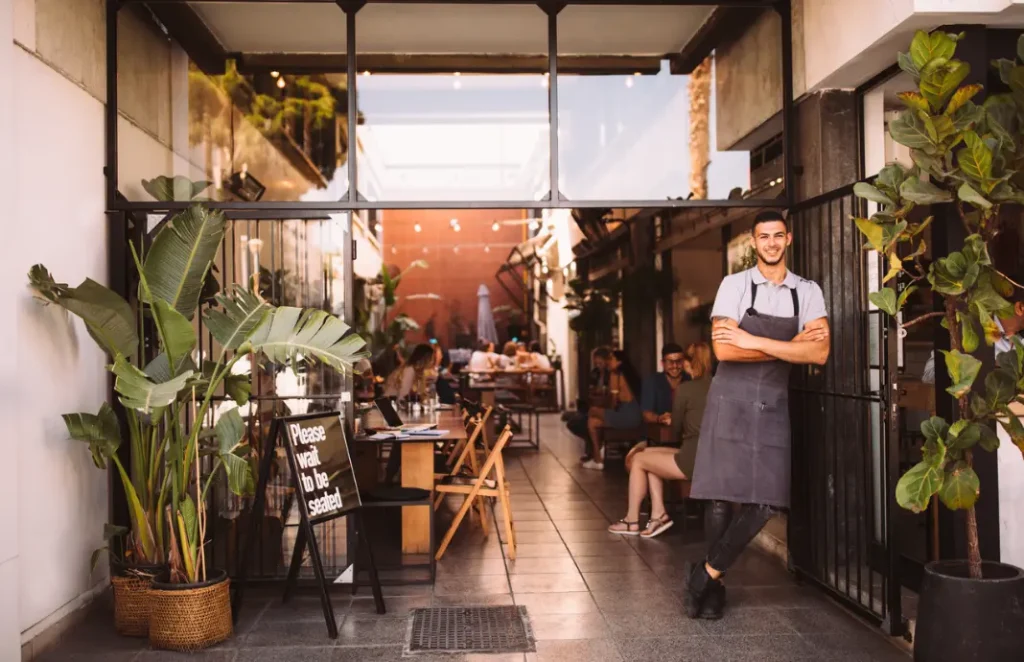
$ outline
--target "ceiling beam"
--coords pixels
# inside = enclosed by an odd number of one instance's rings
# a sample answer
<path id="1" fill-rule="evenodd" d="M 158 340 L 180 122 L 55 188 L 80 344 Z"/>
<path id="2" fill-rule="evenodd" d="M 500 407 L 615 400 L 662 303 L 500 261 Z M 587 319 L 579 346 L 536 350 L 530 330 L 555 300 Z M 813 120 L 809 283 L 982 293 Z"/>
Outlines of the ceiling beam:
<path id="1" fill-rule="evenodd" d="M 383 54 L 358 54 L 357 67 L 360 72 L 387 74 L 449 74 L 453 72 L 476 74 L 542 74 L 548 71 L 548 55 L 422 54 Z M 235 57 L 240 73 L 265 73 L 271 71 L 296 74 L 337 73 L 346 71 L 346 54 L 252 53 L 235 53 Z M 559 56 L 559 73 L 579 75 L 598 75 L 657 74 L 660 69 L 660 58 L 656 56 Z"/>
<path id="2" fill-rule="evenodd" d="M 670 70 L 673 75 L 688 75 L 716 49 L 741 37 L 764 11 L 755 8 L 734 6 L 728 6 L 723 4 L 716 7 L 690 40 L 679 53 L 670 58 Z"/>
<path id="3" fill-rule="evenodd" d="M 224 48 L 199 15 L 189 5 L 182 2 L 168 3 L 153 3 L 147 2 L 146 6 L 156 20 L 164 27 L 171 38 L 177 42 L 201 70 L 208 75 L 223 75 L 225 71 L 227 55 Z"/>

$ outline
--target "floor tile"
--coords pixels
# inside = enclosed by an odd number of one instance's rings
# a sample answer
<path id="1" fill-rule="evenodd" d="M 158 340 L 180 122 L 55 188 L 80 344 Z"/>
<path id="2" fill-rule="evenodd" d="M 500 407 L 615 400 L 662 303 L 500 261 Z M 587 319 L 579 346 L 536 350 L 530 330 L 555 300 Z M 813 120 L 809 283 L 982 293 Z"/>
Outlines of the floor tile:
<path id="1" fill-rule="evenodd" d="M 612 640 L 576 640 L 558 641 L 550 640 L 537 642 L 537 652 L 526 654 L 527 662 L 619 662 L 623 660 Z"/>
<path id="2" fill-rule="evenodd" d="M 590 593 L 585 591 L 578 592 L 556 593 L 520 593 L 515 595 L 515 604 L 527 607 L 529 614 L 572 614 L 595 613 L 599 611 L 598 607 Z"/>
<path id="3" fill-rule="evenodd" d="M 519 574 L 511 576 L 512 591 L 514 595 L 525 593 L 559 593 L 588 590 L 579 572 L 563 574 Z"/>
<path id="4" fill-rule="evenodd" d="M 318 648 L 304 647 L 270 647 L 244 650 L 239 652 L 236 662 L 334 662 L 335 647 L 331 646 Z"/>
<path id="5" fill-rule="evenodd" d="M 270 622 L 284 622 L 295 621 L 324 622 L 323 608 L 319 597 L 303 595 L 290 598 L 286 603 L 280 599 L 272 601 L 262 612 L 259 619 L 259 624 Z M 347 610 L 351 600 L 350 596 L 331 594 L 331 602 L 337 618 Z"/>
<path id="6" fill-rule="evenodd" d="M 437 580 L 449 577 L 459 577 L 477 575 L 500 575 L 506 573 L 505 560 L 501 558 L 477 559 L 449 559 L 445 557 L 437 566 Z"/>
<path id="7" fill-rule="evenodd" d="M 608 625 L 601 613 L 596 612 L 577 614 L 556 614 L 544 613 L 530 614 L 530 622 L 537 640 L 570 639 L 600 639 L 609 636 L 609 630 Z"/>
<path id="8" fill-rule="evenodd" d="M 667 637 L 685 635 L 705 635 L 697 621 L 689 618 L 681 611 L 672 609 L 664 612 L 655 611 L 605 614 L 612 637 L 617 638 L 642 637 Z"/>
<path id="9" fill-rule="evenodd" d="M 385 598 L 386 617 L 406 617 L 414 609 L 431 606 L 433 600 L 432 596 L 406 596 Z M 377 615 L 375 602 L 372 597 L 353 599 L 348 609 L 348 614 L 359 615 Z"/>
<path id="10" fill-rule="evenodd" d="M 603 556 L 635 556 L 636 552 L 633 548 L 621 541 L 615 542 L 577 542 L 565 543 L 573 557 Z"/>
<path id="11" fill-rule="evenodd" d="M 517 543 L 522 544 L 526 543 L 561 544 L 563 539 L 557 531 L 517 531 L 515 533 Z M 504 537 L 503 531 L 502 536 L 503 542 L 507 542 Z"/>
<path id="12" fill-rule="evenodd" d="M 601 531 L 605 531 L 610 523 L 607 519 L 602 518 L 600 519 L 588 519 L 566 520 L 557 522 L 556 527 L 561 531 L 596 530 Z"/>
<path id="13" fill-rule="evenodd" d="M 561 531 L 561 537 L 566 543 L 579 542 L 613 542 L 620 541 L 622 537 L 616 534 L 607 532 L 606 528 L 602 528 L 597 530 L 567 530 Z"/>
<path id="14" fill-rule="evenodd" d="M 591 591 L 593 596 L 600 609 L 607 614 L 628 613 L 632 612 L 641 613 L 669 613 L 674 610 L 682 612 L 682 603 L 668 591 Z"/>
<path id="15" fill-rule="evenodd" d="M 324 647 L 331 646 L 332 642 L 328 635 L 326 624 L 322 618 L 318 621 L 260 621 L 254 629 L 239 642 L 239 647 L 243 649 L 263 647 Z M 343 624 L 347 620 L 343 614 L 337 614 L 336 619 L 340 630 Z"/>
<path id="16" fill-rule="evenodd" d="M 349 615 L 339 630 L 338 646 L 356 645 L 361 646 L 404 643 L 407 629 L 407 618 L 381 618 L 374 615 Z"/>
<path id="17" fill-rule="evenodd" d="M 708 635 L 744 635 L 797 634 L 792 628 L 788 627 L 774 609 L 768 608 L 753 608 L 742 610 L 726 610 L 722 619 L 716 620 L 699 619 L 699 622 Z"/>
<path id="18" fill-rule="evenodd" d="M 569 556 L 549 557 L 520 557 L 514 560 L 507 560 L 507 570 L 510 575 L 531 574 L 553 574 L 578 572 L 577 563 Z"/>
<path id="19" fill-rule="evenodd" d="M 611 572 L 615 573 L 627 571 L 640 571 L 649 570 L 648 565 L 641 557 L 635 555 L 631 556 L 582 556 L 574 557 L 575 562 L 581 571 L 585 573 L 596 573 Z"/>
<path id="20" fill-rule="evenodd" d="M 514 519 L 514 524 L 516 532 L 535 531 L 556 531 L 556 528 L 553 522 L 549 521 L 523 521 L 518 519 Z"/>
<path id="21" fill-rule="evenodd" d="M 516 558 L 548 558 L 569 557 L 569 552 L 565 545 L 561 543 L 524 543 L 516 545 Z M 506 555 L 509 556 L 507 549 L 506 545 Z"/>
<path id="22" fill-rule="evenodd" d="M 508 577 L 504 575 L 477 575 L 473 576 L 455 576 L 437 580 L 434 589 L 434 596 L 471 593 L 486 594 L 500 594 L 509 592 L 509 586 Z"/>
<path id="23" fill-rule="evenodd" d="M 471 592 L 469 593 L 464 593 L 445 595 L 435 595 L 431 606 L 440 607 L 465 606 L 505 606 L 514 604 L 513 596 L 509 593 L 480 594 Z"/>
<path id="24" fill-rule="evenodd" d="M 820 653 L 799 635 L 726 635 L 715 638 L 715 642 L 724 652 L 722 659 L 731 662 L 749 662 L 753 660 L 760 662 L 791 662 L 797 660 L 817 660 Z"/>
<path id="25" fill-rule="evenodd" d="M 716 639 L 708 636 L 671 636 L 669 637 L 647 637 L 616 639 L 616 645 L 623 659 L 627 662 L 708 662 L 720 660 L 723 654 L 722 648 L 715 643 Z"/>
<path id="26" fill-rule="evenodd" d="M 645 569 L 631 572 L 615 573 L 610 572 L 604 573 L 583 573 L 583 577 L 590 591 L 635 591 L 639 592 L 646 591 L 663 591 L 657 577 L 652 571 Z"/>

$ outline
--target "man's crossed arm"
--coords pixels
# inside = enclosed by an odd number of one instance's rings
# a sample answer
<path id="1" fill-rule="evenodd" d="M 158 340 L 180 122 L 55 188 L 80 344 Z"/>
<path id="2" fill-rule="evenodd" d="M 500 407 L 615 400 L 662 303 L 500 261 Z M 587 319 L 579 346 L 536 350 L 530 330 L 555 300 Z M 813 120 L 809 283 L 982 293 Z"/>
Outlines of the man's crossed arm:
<path id="1" fill-rule="evenodd" d="M 829 356 L 830 346 L 828 320 L 824 317 L 808 322 L 803 330 L 790 341 L 780 341 L 753 335 L 739 328 L 739 324 L 733 318 L 717 317 L 712 319 L 712 346 L 716 357 L 719 361 L 756 362 L 780 360 L 796 364 L 814 364 L 823 365 Z"/>

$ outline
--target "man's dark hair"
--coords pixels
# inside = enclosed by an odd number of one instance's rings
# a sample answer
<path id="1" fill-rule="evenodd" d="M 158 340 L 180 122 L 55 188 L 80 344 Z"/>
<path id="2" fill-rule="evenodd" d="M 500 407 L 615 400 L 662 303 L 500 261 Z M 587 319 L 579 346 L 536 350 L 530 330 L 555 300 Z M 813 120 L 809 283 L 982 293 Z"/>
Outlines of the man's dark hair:
<path id="1" fill-rule="evenodd" d="M 539 354 L 542 353 L 540 343 L 537 341 L 532 341 L 529 346 L 529 350 L 531 353 L 535 353 Z"/>
<path id="2" fill-rule="evenodd" d="M 603 359 L 607 360 L 611 355 L 611 350 L 608 348 L 603 346 L 597 348 L 594 352 L 594 357 Z"/>
<path id="3" fill-rule="evenodd" d="M 789 229 L 789 225 L 787 220 L 782 213 L 776 210 L 766 210 L 756 214 L 751 230 L 752 234 L 756 232 L 756 228 L 760 223 L 777 222 L 783 223 L 788 233 Z"/>
<path id="4" fill-rule="evenodd" d="M 684 349 L 679 344 L 672 342 L 665 344 L 662 349 L 661 355 L 663 359 L 669 355 L 674 354 L 680 354 L 684 353 Z"/>

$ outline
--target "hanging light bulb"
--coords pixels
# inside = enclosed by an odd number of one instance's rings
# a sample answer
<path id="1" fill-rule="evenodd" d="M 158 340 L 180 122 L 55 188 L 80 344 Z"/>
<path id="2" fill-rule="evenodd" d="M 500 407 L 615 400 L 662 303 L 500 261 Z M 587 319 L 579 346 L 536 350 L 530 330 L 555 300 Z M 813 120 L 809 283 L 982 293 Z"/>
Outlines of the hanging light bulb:
<path id="1" fill-rule="evenodd" d="M 461 227 L 457 224 L 453 226 L 453 230 L 456 232 L 460 232 L 461 231 Z"/>
<path id="2" fill-rule="evenodd" d="M 454 72 L 453 75 L 455 78 L 453 85 L 454 89 L 461 89 L 462 86 L 460 78 L 461 74 L 460 72 Z"/>
<path id="3" fill-rule="evenodd" d="M 500 225 L 497 221 L 492 224 L 492 230 L 496 232 L 500 231 Z"/>
<path id="4" fill-rule="evenodd" d="M 414 226 L 414 231 L 418 233 L 422 231 L 422 228 L 420 224 L 418 223 L 417 222 Z"/>
<path id="5" fill-rule="evenodd" d="M 457 244 L 453 249 L 454 253 L 459 253 L 459 247 Z"/>
<path id="6" fill-rule="evenodd" d="M 485 253 L 489 253 L 490 251 L 490 247 L 485 245 L 484 250 Z"/>
<path id="7" fill-rule="evenodd" d="M 423 253 L 426 254 L 428 253 L 428 248 L 426 247 L 425 246 L 422 250 Z"/>
<path id="8" fill-rule="evenodd" d="M 393 246 L 391 249 L 391 253 L 393 254 L 397 254 L 397 248 Z"/>
<path id="9" fill-rule="evenodd" d="M 626 78 L 625 82 L 625 86 L 628 88 L 632 88 L 634 84 L 633 78 L 629 77 L 631 78 Z"/>
<path id="10" fill-rule="evenodd" d="M 450 221 L 450 226 L 453 227 L 457 226 L 459 223 L 457 218 L 452 218 Z"/>
<path id="11" fill-rule="evenodd" d="M 362 74 L 364 77 L 372 75 L 371 74 L 371 72 L 367 70 L 365 70 Z"/>
<path id="12" fill-rule="evenodd" d="M 276 78 L 280 75 L 278 71 L 271 71 L 270 74 L 271 77 Z"/>
<path id="13" fill-rule="evenodd" d="M 282 89 L 286 87 L 286 83 L 283 77 L 279 77 L 276 84 L 278 88 Z"/>

